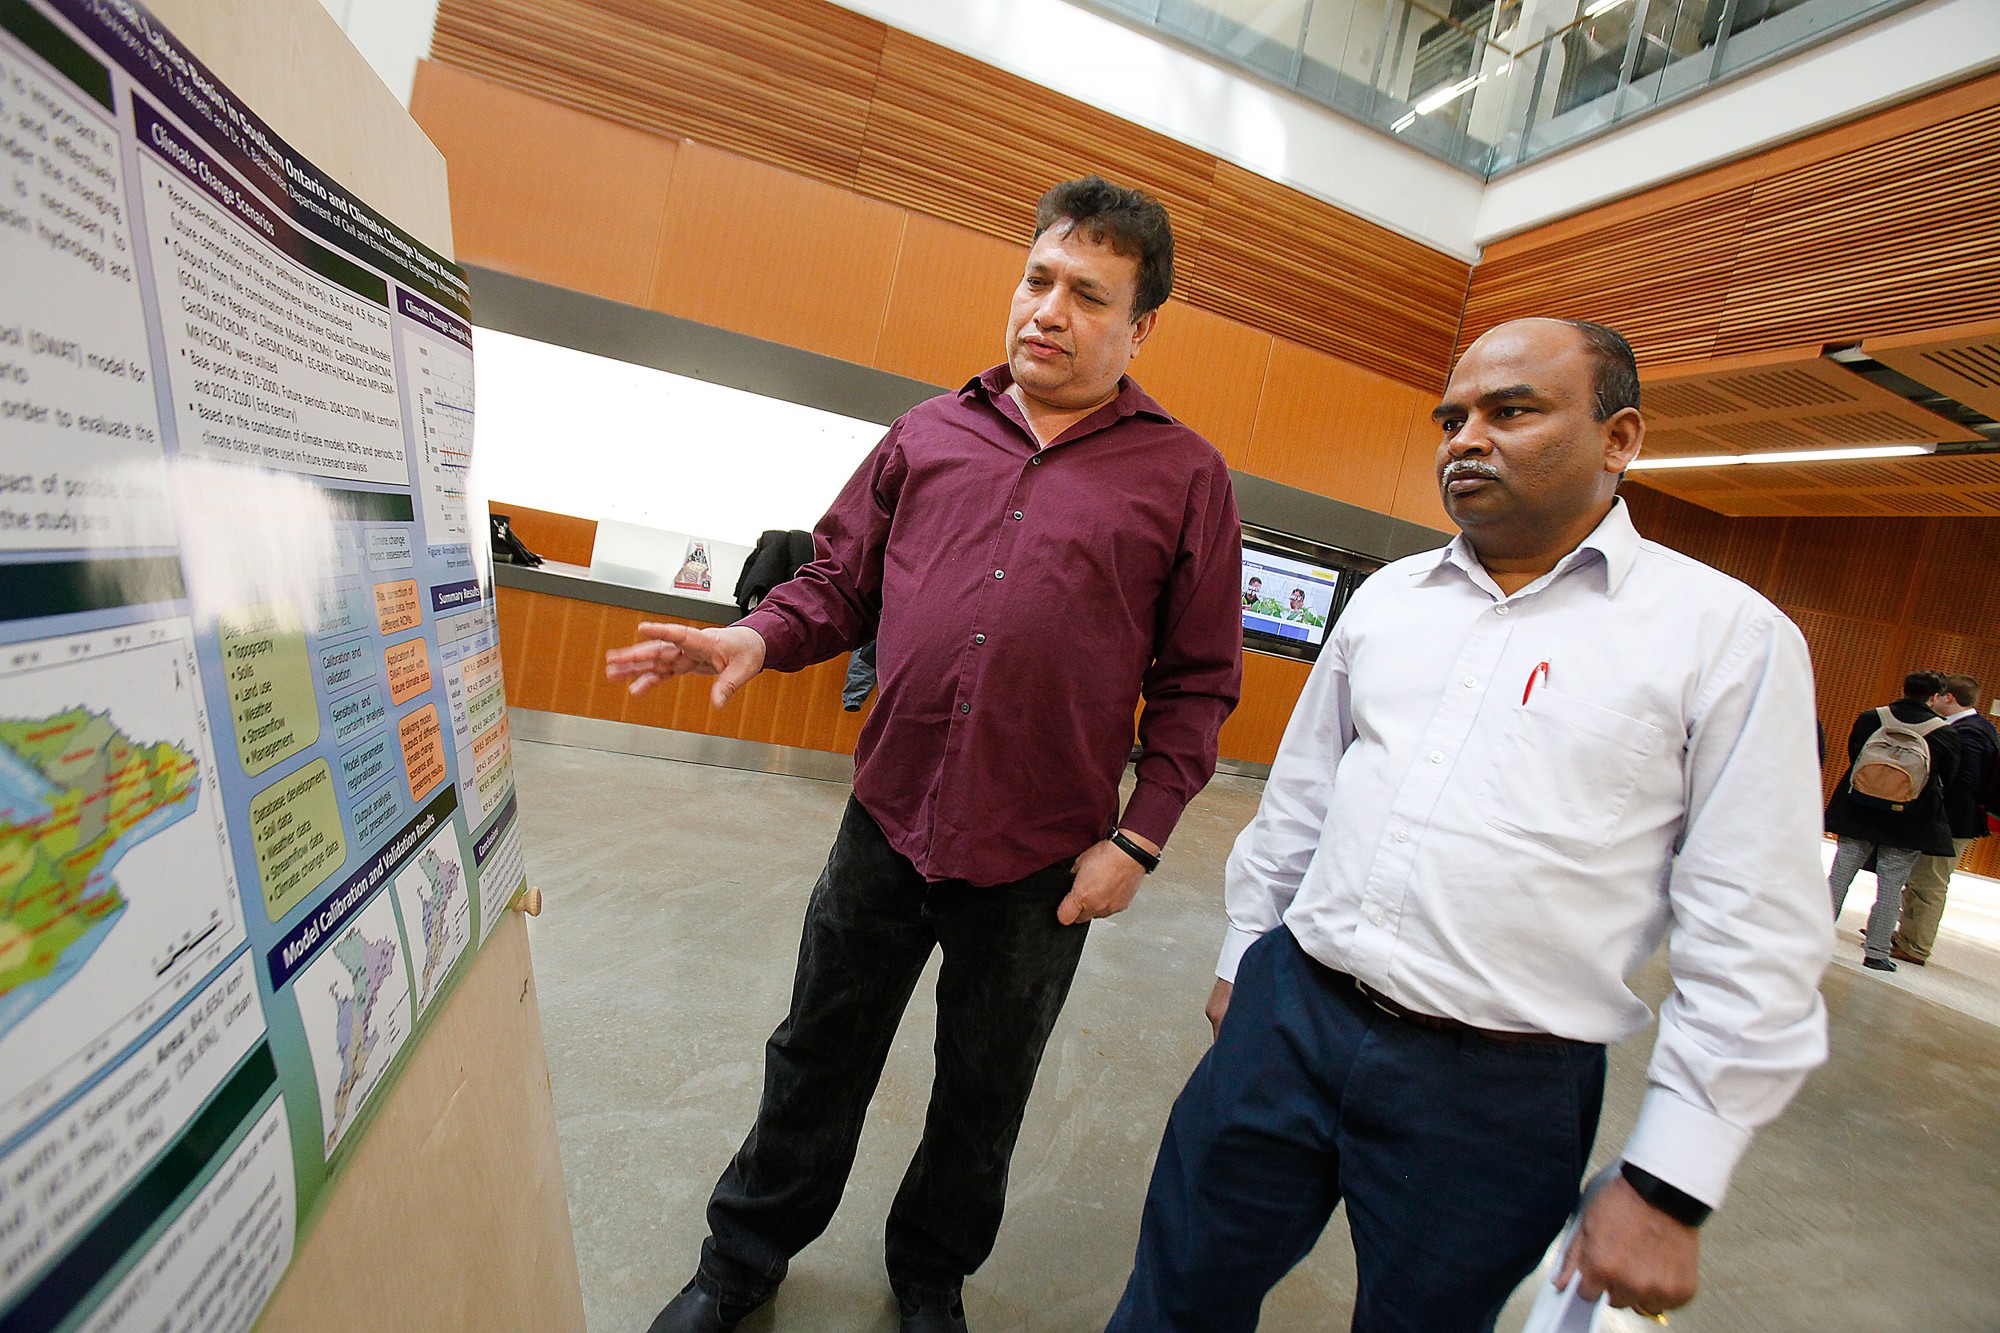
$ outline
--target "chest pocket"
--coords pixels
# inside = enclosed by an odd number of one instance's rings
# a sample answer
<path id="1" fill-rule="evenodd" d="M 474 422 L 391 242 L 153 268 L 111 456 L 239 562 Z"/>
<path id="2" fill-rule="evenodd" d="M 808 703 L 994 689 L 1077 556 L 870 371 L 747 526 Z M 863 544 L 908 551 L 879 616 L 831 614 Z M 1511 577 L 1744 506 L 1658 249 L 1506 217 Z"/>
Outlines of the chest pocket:
<path id="1" fill-rule="evenodd" d="M 1657 727 L 1581 699 L 1542 689 L 1510 716 L 1481 787 L 1479 801 L 1486 824 L 1500 831 L 1533 841 L 1568 856 L 1591 856 L 1609 845 L 1623 823 L 1627 807 L 1648 764 L 1656 762 L 1667 736 Z"/>

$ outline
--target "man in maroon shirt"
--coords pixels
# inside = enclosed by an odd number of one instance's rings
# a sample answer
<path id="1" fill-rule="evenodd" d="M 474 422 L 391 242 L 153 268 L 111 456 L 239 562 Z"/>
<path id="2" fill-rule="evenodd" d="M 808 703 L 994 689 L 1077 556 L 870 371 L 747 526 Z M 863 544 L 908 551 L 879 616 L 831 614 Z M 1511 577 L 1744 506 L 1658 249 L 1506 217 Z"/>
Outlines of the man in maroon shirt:
<path id="1" fill-rule="evenodd" d="M 816 558 L 743 620 L 722 630 L 644 624 L 644 642 L 608 654 L 607 674 L 640 692 L 672 674 L 713 673 L 716 706 L 763 669 L 796 670 L 876 638 L 880 697 L 857 745 L 854 796 L 809 904 L 790 1011 L 767 1045 L 765 1086 L 755 1125 L 713 1192 L 698 1274 L 653 1323 L 653 1333 L 727 1330 L 771 1296 L 793 1256 L 830 1222 L 852 1163 L 865 1112 L 908 999 L 933 948 L 941 947 L 936 1077 L 923 1138 L 889 1214 L 885 1261 L 907 1333 L 962 1331 L 961 1281 L 987 1258 L 1000 1224 L 1009 1161 L 1042 1052 L 1069 989 L 1090 920 L 1125 909 L 1188 802 L 1213 774 L 1219 728 L 1236 701 L 1240 679 L 1240 531 L 1226 465 L 1214 448 L 1165 412 L 1124 374 L 1171 290 L 1173 242 L 1165 210 L 1147 196 L 1093 178 L 1057 186 L 1039 204 L 1034 243 L 1007 322 L 1007 362 L 900 418 L 846 486 L 814 533 Z M 1119 818 L 1118 793 L 1142 696 L 1136 789 Z"/>

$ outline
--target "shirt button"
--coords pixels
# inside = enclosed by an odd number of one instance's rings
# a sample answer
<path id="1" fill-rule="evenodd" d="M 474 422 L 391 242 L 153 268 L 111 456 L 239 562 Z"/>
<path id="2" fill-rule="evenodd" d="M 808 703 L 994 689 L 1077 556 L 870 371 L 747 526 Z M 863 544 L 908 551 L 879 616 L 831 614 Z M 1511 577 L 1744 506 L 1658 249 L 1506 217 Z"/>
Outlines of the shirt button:
<path id="1" fill-rule="evenodd" d="M 997 580 L 1004 579 L 1004 570 L 999 570 L 997 568 L 994 572 L 994 578 Z"/>
<path id="2" fill-rule="evenodd" d="M 1030 461 L 1031 465 L 1039 466 L 1041 459 L 1039 455 L 1038 455 L 1031 458 Z"/>
<path id="3" fill-rule="evenodd" d="M 1408 843 L 1410 836 L 1408 829 L 1401 829 L 1396 832 L 1394 836 L 1397 843 Z"/>
<path id="4" fill-rule="evenodd" d="M 1509 614 L 1509 607 L 1504 604 L 1496 605 L 1496 614 L 1503 616 Z"/>
<path id="5" fill-rule="evenodd" d="M 1445 757 L 1442 751 L 1433 751 L 1429 756 L 1429 762 L 1436 764 L 1443 762 Z"/>
<path id="6" fill-rule="evenodd" d="M 1469 675 L 1463 678 L 1463 683 L 1465 687 L 1470 688 L 1476 687 L 1477 683 L 1476 677 Z"/>
<path id="7" fill-rule="evenodd" d="M 1368 913 L 1367 918 L 1370 923 L 1378 927 L 1383 926 L 1386 921 L 1386 914 L 1379 908 L 1372 908 Z"/>
<path id="8" fill-rule="evenodd" d="M 961 703 L 959 706 L 959 711 L 963 714 L 969 714 L 971 708 L 969 703 Z"/>
<path id="9" fill-rule="evenodd" d="M 978 645 L 982 645 L 986 642 L 986 637 L 982 632 L 973 636 L 974 643 Z"/>
<path id="10" fill-rule="evenodd" d="M 1019 521 L 1023 520 L 1023 511 L 1016 510 L 1012 512 L 1012 520 Z"/>

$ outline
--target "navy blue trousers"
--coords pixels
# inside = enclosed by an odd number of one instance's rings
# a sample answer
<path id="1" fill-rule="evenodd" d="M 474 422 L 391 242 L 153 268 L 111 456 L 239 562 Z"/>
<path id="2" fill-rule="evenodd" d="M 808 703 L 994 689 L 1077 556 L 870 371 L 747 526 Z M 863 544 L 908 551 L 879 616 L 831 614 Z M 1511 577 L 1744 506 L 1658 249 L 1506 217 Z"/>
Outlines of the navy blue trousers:
<path id="1" fill-rule="evenodd" d="M 1577 1201 L 1602 1102 L 1605 1048 L 1581 1043 L 1502 1043 L 1471 1034 L 1441 1032 L 1389 1015 L 1356 993 L 1350 981 L 1310 958 L 1282 925 L 1257 942 L 1244 957 L 1219 1038 L 1195 1070 L 1171 1112 L 1146 1200 L 1134 1270 L 1109 1327 L 1111 1333 L 1224 1332 L 1255 1329 L 1265 1294 L 1313 1248 L 1336 1205 L 1346 1202 L 1358 1266 L 1355 1333 L 1489 1333 L 1509 1294 L 1537 1264 Z"/>

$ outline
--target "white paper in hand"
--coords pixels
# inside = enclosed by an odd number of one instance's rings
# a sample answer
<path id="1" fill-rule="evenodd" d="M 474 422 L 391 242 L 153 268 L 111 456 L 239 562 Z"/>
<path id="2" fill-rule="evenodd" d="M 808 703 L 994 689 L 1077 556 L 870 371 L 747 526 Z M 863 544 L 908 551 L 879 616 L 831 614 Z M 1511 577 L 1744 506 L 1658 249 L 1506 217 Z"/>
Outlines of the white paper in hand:
<path id="1" fill-rule="evenodd" d="M 1558 1289 L 1552 1282 L 1544 1281 L 1538 1297 L 1523 1326 L 1522 1333 L 1599 1333 L 1601 1316 L 1606 1306 L 1607 1297 L 1601 1296 L 1595 1301 L 1586 1301 L 1579 1295 L 1580 1281 L 1573 1277 L 1567 1289 Z"/>
<path id="2" fill-rule="evenodd" d="M 1581 1278 L 1573 1276 L 1567 1288 L 1558 1288 L 1553 1281 L 1570 1249 L 1582 1212 L 1592 1198 L 1612 1177 L 1617 1169 L 1615 1162 L 1591 1180 L 1584 1189 L 1578 1211 L 1561 1233 L 1551 1251 L 1552 1272 L 1541 1283 L 1537 1298 L 1522 1329 L 1522 1333 L 1600 1333 L 1602 1316 L 1608 1305 L 1608 1295 L 1601 1295 L 1596 1301 L 1587 1301 L 1580 1296 Z"/>

